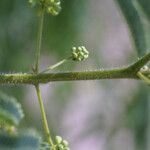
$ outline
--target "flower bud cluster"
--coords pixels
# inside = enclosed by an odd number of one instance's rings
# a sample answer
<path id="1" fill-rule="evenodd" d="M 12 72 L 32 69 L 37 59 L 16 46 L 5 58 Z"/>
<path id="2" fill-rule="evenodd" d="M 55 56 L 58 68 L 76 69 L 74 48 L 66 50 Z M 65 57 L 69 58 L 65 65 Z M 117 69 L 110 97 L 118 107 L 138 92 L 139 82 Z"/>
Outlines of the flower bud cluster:
<path id="1" fill-rule="evenodd" d="M 72 59 L 75 61 L 82 61 L 88 58 L 89 54 L 89 53 L 85 47 L 84 46 L 81 46 L 77 47 L 72 47 Z"/>
<path id="2" fill-rule="evenodd" d="M 67 141 L 62 139 L 62 137 L 58 136 L 55 137 L 56 146 L 56 150 L 70 150 L 69 145 L 69 143 Z"/>
<path id="3" fill-rule="evenodd" d="M 47 12 L 47 13 L 52 15 L 55 16 L 59 14 L 61 10 L 61 1 L 59 0 L 29 0 L 30 5 L 33 7 L 39 8 L 38 9 L 39 11 L 43 11 L 43 10 Z"/>

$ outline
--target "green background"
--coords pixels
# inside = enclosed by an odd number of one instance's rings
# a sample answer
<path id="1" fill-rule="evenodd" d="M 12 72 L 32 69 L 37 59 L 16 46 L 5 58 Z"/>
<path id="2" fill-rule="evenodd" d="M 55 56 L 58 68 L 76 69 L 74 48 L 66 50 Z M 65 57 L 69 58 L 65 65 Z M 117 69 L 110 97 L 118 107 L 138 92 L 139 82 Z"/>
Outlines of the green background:
<path id="1" fill-rule="evenodd" d="M 61 135 L 69 141 L 72 150 L 78 149 L 95 150 L 127 150 L 149 149 L 150 132 L 149 111 L 149 99 L 148 88 L 142 83 L 138 81 L 124 80 L 112 80 L 108 81 L 91 81 L 50 83 L 46 85 L 42 85 L 41 88 L 50 128 L 53 134 Z M 71 47 L 83 45 L 90 51 L 90 58 L 82 63 L 70 62 L 54 70 L 54 72 L 73 71 L 94 70 L 102 68 L 108 68 L 124 66 L 129 64 L 138 59 L 132 44 L 129 31 L 125 21 L 117 5 L 111 0 L 62 0 L 62 12 L 56 17 L 45 15 L 44 23 L 42 51 L 41 58 L 41 70 L 48 66 L 53 64 L 69 55 L 71 51 Z M 37 17 L 35 11 L 30 8 L 26 0 L 1 0 L 0 5 L 0 71 L 8 73 L 23 72 L 30 72 L 35 59 L 35 52 L 37 32 Z M 1 85 L 0 90 L 17 98 L 22 103 L 26 116 L 20 126 L 27 127 L 36 127 L 41 134 L 43 130 L 41 116 L 34 87 L 30 86 L 8 85 Z M 147 29 L 149 26 L 148 22 L 144 22 Z"/>

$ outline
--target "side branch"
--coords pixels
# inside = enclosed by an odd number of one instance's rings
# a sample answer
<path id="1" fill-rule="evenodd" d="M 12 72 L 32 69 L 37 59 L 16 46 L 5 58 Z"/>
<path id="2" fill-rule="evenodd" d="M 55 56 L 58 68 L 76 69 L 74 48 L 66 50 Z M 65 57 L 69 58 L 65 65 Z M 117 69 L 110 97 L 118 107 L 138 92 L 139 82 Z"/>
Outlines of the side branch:
<path id="1" fill-rule="evenodd" d="M 136 75 L 138 71 L 145 65 L 149 62 L 150 58 L 150 53 L 149 53 L 147 54 L 141 58 L 136 62 L 134 64 L 130 65 L 128 69 L 131 71 L 129 72 L 134 72 Z"/>

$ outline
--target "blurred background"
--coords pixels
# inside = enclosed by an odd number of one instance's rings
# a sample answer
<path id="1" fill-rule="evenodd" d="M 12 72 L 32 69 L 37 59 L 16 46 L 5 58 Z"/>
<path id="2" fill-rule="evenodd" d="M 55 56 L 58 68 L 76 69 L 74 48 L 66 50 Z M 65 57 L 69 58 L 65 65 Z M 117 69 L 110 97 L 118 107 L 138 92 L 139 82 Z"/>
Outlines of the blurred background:
<path id="1" fill-rule="evenodd" d="M 150 150 L 150 113 L 149 109 L 150 105 L 149 99 L 148 88 L 142 82 L 134 80 L 128 80 L 112 80 L 65 82 L 55 82 L 45 85 L 41 85 L 41 89 L 47 114 L 49 125 L 53 135 L 60 135 L 69 141 L 72 150 L 121 150 Z M 43 43 L 40 68 L 42 69 L 57 62 L 62 59 L 66 58 L 70 53 L 70 47 L 84 45 L 90 52 L 90 56 L 88 60 L 79 63 L 71 62 L 64 65 L 54 70 L 56 72 L 94 70 L 102 68 L 109 68 L 125 66 L 137 60 L 137 55 L 134 49 L 126 23 L 119 8 L 113 0 L 62 0 L 62 11 L 60 15 L 56 17 L 46 15 L 44 23 Z M 30 9 L 27 0 L 0 0 L 0 71 L 8 73 L 13 72 L 30 72 L 34 62 L 37 32 L 37 19 L 34 10 Z M 34 127 L 42 134 L 43 128 L 40 111 L 34 87 L 30 86 L 7 86 L 1 85 L 0 90 L 17 98 L 23 106 L 25 113 L 25 118 L 21 126 L 24 127 Z"/>

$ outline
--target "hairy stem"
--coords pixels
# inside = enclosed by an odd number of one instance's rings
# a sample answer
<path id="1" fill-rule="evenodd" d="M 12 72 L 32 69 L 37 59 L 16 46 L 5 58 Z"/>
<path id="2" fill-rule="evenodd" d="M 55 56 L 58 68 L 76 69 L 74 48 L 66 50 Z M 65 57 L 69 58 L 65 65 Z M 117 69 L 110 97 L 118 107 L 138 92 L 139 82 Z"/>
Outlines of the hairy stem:
<path id="1" fill-rule="evenodd" d="M 40 106 L 42 117 L 45 131 L 48 141 L 49 145 L 54 149 L 52 150 L 55 150 L 55 144 L 54 146 L 53 142 L 51 138 L 51 135 L 49 129 L 47 120 L 45 111 L 42 98 L 41 95 L 40 89 L 39 85 L 34 86 L 36 87 L 36 91 L 38 99 Z"/>
<path id="2" fill-rule="evenodd" d="M 137 74 L 130 72 L 126 68 L 122 68 L 122 69 L 102 70 L 93 71 L 81 72 L 72 72 L 58 73 L 54 73 L 36 74 L 1 74 L 0 77 L 0 84 L 29 84 L 33 85 L 38 84 L 45 84 L 49 82 L 58 81 L 71 81 L 88 80 L 93 80 L 110 79 L 139 79 L 137 75 Z"/>
<path id="3" fill-rule="evenodd" d="M 38 31 L 37 46 L 36 55 L 35 68 L 34 67 L 35 71 L 34 69 L 35 73 L 37 73 L 39 72 L 39 69 L 40 55 L 42 40 L 42 35 L 43 29 L 44 15 L 44 9 L 39 19 L 39 26 Z"/>
<path id="4" fill-rule="evenodd" d="M 140 59 L 136 62 L 133 64 L 129 66 L 131 72 L 135 71 L 134 72 L 135 74 L 145 65 L 149 62 L 150 58 L 150 53 L 147 54 Z"/>
<path id="5" fill-rule="evenodd" d="M 139 79 L 139 76 L 138 78 L 137 74 L 142 67 L 147 64 L 147 63 L 150 59 L 150 53 L 149 53 L 143 57 L 133 64 L 128 67 L 114 69 L 106 70 L 89 71 L 83 72 L 75 72 L 57 73 L 38 74 L 23 74 L 19 73 L 13 74 L 0 74 L 0 84 L 30 84 L 35 85 L 43 83 L 46 83 L 54 81 L 68 81 L 87 80 L 91 80 L 110 79 Z M 150 72 L 145 72 L 147 73 L 142 73 L 146 75 L 150 74 Z"/>

